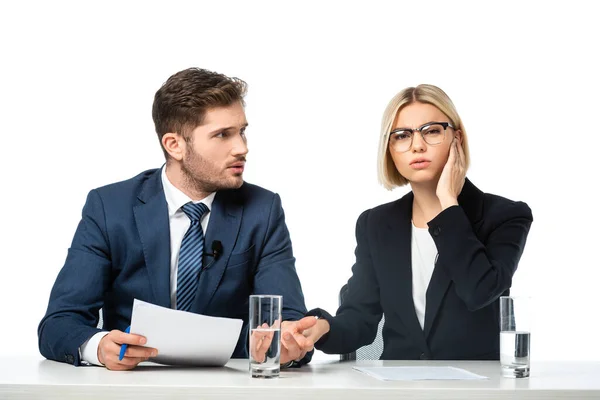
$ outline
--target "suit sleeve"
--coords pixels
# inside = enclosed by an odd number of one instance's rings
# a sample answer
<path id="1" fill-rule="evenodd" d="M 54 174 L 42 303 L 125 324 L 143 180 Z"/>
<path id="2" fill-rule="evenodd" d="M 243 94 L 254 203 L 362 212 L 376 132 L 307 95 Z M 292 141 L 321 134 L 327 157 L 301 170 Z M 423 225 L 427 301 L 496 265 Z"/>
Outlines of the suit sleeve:
<path id="1" fill-rule="evenodd" d="M 254 277 L 254 294 L 279 294 L 283 296 L 282 313 L 282 320 L 298 320 L 304 317 L 306 310 L 304 298 L 299 278 L 296 271 L 291 241 L 279 195 L 275 193 L 270 209 L 266 234 L 262 244 L 260 256 Z M 310 362 L 314 352 L 310 352 L 300 361 L 299 366 Z"/>
<path id="2" fill-rule="evenodd" d="M 511 287 L 512 279 L 525 246 L 526 240 L 533 218 L 530 208 L 523 202 L 514 202 L 490 211 L 490 220 L 498 222 L 483 244 L 476 236 L 466 215 L 460 206 L 449 207 L 429 222 L 429 230 L 437 247 L 439 256 L 438 261 L 455 284 L 457 294 L 465 303 L 470 311 L 476 311 L 494 302 L 507 290 Z"/>
<path id="3" fill-rule="evenodd" d="M 295 259 L 293 255 L 291 240 L 287 227 L 279 195 L 275 194 L 271 205 L 266 233 L 263 241 L 259 258 L 254 277 L 254 294 L 273 294 L 274 291 L 283 296 L 282 315 L 283 320 L 298 320 L 304 316 L 306 309 L 301 285 L 295 267 Z"/>
<path id="4" fill-rule="evenodd" d="M 80 361 L 79 347 L 101 329 L 96 328 L 99 317 L 99 310 L 103 304 L 103 295 L 109 283 L 111 266 L 110 254 L 102 201 L 97 191 L 91 191 L 82 212 L 82 217 L 75 234 L 64 265 L 58 275 L 51 292 L 47 311 L 38 328 L 38 343 L 41 354 L 48 359 L 80 365 Z"/>
<path id="5" fill-rule="evenodd" d="M 352 352 L 364 345 L 372 343 L 377 333 L 377 328 L 383 314 L 380 302 L 379 285 L 375 274 L 369 249 L 367 227 L 369 211 L 365 211 L 358 219 L 356 227 L 357 246 L 355 250 L 356 261 L 352 269 L 352 275 L 347 284 L 347 290 L 344 296 L 344 301 L 338 309 L 335 317 L 320 309 L 311 310 L 308 315 L 317 315 L 328 320 L 331 330 L 316 343 L 316 348 L 328 354 L 340 354 Z"/>

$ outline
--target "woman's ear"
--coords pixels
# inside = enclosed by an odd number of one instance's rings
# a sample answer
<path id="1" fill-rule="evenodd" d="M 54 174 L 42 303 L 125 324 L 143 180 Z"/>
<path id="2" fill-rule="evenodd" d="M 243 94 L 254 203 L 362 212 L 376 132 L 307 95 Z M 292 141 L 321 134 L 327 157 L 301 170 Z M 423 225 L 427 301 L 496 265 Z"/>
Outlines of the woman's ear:
<path id="1" fill-rule="evenodd" d="M 455 139 L 460 143 L 462 144 L 462 131 L 460 130 L 456 130 L 454 136 L 455 134 Z"/>

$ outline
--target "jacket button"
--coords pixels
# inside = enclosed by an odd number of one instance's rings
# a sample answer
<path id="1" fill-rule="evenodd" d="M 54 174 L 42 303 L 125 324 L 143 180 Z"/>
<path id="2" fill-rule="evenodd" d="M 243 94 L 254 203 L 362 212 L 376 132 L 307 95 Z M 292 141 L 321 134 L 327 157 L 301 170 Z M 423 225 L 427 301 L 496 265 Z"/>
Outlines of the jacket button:
<path id="1" fill-rule="evenodd" d="M 65 354 L 65 361 L 70 364 L 73 364 L 74 362 L 74 358 L 73 356 L 69 354 Z"/>
<path id="2" fill-rule="evenodd" d="M 434 228 L 432 233 L 433 233 L 434 236 L 438 236 L 441 232 L 441 228 L 439 226 Z"/>
<path id="3" fill-rule="evenodd" d="M 429 358 L 425 353 L 421 353 L 420 358 L 422 360 L 428 360 Z"/>

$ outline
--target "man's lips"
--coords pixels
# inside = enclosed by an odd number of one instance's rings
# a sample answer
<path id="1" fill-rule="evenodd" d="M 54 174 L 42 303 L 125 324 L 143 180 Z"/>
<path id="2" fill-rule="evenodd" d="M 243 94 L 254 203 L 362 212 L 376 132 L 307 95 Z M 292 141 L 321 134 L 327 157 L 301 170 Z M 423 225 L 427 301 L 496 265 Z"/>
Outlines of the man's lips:
<path id="1" fill-rule="evenodd" d="M 235 171 L 236 172 L 243 172 L 245 166 L 245 162 L 237 162 L 228 166 L 228 169 L 231 169 Z"/>

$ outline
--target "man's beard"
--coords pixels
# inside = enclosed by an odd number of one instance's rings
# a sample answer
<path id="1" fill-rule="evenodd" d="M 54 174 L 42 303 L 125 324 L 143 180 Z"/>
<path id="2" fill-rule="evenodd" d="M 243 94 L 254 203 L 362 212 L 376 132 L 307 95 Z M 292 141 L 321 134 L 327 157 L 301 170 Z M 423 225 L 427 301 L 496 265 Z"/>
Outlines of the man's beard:
<path id="1" fill-rule="evenodd" d="M 195 192 L 211 193 L 219 190 L 240 188 L 241 184 L 237 182 L 219 178 L 221 172 L 217 166 L 208 161 L 190 148 L 190 149 L 182 161 L 181 168 L 184 178 L 184 185 Z"/>

